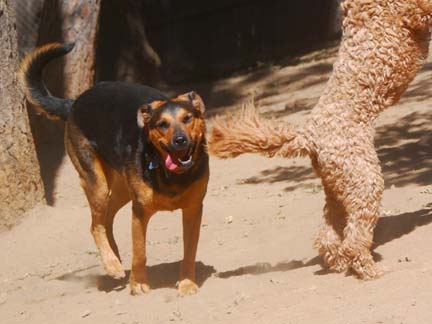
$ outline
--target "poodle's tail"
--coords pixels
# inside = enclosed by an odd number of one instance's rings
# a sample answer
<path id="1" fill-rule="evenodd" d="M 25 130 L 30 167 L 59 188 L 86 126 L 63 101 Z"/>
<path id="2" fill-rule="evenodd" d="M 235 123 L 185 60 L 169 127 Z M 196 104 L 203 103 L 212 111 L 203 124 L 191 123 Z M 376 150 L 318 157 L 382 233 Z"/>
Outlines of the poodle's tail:
<path id="1" fill-rule="evenodd" d="M 42 73 L 45 66 L 52 60 L 67 54 L 73 49 L 74 44 L 65 44 L 53 43 L 42 46 L 36 49 L 25 57 L 20 64 L 19 78 L 25 92 L 27 100 L 32 103 L 37 110 L 51 119 L 58 119 L 67 120 L 69 114 L 74 101 L 70 99 L 63 99 L 51 96 L 46 88 L 42 79 Z"/>
<path id="2" fill-rule="evenodd" d="M 302 130 L 292 125 L 280 125 L 270 120 L 259 119 L 256 110 L 253 108 L 244 108 L 240 113 L 226 117 L 226 119 L 216 118 L 213 121 L 213 126 L 208 143 L 210 153 L 221 158 L 231 158 L 246 153 L 259 153 L 266 156 L 271 157 L 276 155 L 284 157 L 306 156 L 310 154 L 310 144 Z"/>

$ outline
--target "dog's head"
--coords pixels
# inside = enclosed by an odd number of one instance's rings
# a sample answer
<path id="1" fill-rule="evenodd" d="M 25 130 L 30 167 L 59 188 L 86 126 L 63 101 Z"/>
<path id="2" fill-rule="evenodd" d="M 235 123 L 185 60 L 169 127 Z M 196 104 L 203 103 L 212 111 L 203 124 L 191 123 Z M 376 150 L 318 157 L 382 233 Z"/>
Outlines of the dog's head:
<path id="1" fill-rule="evenodd" d="M 149 140 L 158 151 L 164 166 L 168 171 L 179 174 L 183 173 L 192 167 L 198 157 L 204 140 L 205 130 L 204 112 L 205 108 L 204 104 L 200 96 L 194 92 L 190 92 L 166 101 L 155 101 L 139 108 L 137 118 L 138 126 L 147 132 Z"/>

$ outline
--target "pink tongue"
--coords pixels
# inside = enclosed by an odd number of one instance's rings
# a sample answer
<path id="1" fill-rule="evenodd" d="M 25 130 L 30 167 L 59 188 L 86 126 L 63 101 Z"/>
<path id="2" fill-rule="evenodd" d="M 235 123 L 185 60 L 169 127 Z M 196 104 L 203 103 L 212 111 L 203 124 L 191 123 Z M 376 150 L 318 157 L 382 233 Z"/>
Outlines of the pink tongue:
<path id="1" fill-rule="evenodd" d="M 168 153 L 167 159 L 166 157 L 165 164 L 166 168 L 170 170 L 171 171 L 172 171 L 178 168 L 178 165 L 174 163 L 170 155 Z"/>

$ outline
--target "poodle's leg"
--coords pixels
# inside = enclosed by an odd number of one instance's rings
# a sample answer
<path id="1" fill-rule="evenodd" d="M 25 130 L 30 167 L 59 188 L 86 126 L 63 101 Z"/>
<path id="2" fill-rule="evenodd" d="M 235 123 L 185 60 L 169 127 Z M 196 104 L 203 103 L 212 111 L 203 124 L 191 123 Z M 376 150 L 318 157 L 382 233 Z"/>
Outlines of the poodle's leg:
<path id="1" fill-rule="evenodd" d="M 346 214 L 343 206 L 334 199 L 326 190 L 326 203 L 324 207 L 324 223 L 320 228 L 315 236 L 314 247 L 318 250 L 319 254 L 327 265 L 333 270 L 340 272 L 346 271 L 349 265 L 346 258 L 340 256 L 339 251 L 343 238 L 343 230 L 346 224 Z"/>
<path id="2" fill-rule="evenodd" d="M 384 272 L 384 268 L 374 262 L 370 249 L 373 242 L 373 233 L 378 217 L 378 213 L 374 212 L 374 208 L 363 208 L 350 213 L 348 220 L 347 225 L 344 231 L 345 238 L 342 245 L 341 252 L 344 256 L 350 260 L 350 265 L 359 278 L 365 280 L 370 280 L 380 276 Z"/>
<path id="3" fill-rule="evenodd" d="M 351 191 L 345 195 L 345 207 L 347 211 L 347 224 L 344 230 L 344 239 L 340 251 L 344 257 L 350 260 L 350 267 L 353 269 L 360 279 L 366 280 L 370 280 L 380 276 L 384 271 L 383 267 L 375 263 L 370 250 L 373 242 L 373 233 L 379 216 L 383 187 L 383 179 L 378 165 L 377 165 L 364 175 L 364 186 L 349 186 Z"/>

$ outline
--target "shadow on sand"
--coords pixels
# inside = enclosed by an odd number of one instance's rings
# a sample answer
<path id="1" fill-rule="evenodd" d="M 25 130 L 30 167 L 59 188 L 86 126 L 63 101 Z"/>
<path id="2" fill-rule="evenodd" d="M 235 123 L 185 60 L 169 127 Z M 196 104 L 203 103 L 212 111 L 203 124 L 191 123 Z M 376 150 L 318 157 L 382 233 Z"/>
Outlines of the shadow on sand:
<path id="1" fill-rule="evenodd" d="M 383 217 L 379 219 L 375 232 L 374 239 L 375 243 L 373 249 L 399 238 L 410 233 L 420 226 L 425 226 L 432 223 L 432 205 L 428 207 L 414 212 L 404 213 L 397 215 Z M 309 260 L 293 260 L 277 263 L 275 266 L 264 262 L 241 267 L 236 269 L 216 273 L 215 277 L 227 279 L 227 278 L 245 275 L 257 275 L 275 272 L 285 272 L 309 266 L 321 265 L 323 269 L 316 271 L 315 275 L 324 275 L 333 272 L 325 268 L 321 258 L 317 256 Z M 373 251 L 374 260 L 378 262 L 384 258 L 379 254 Z"/>
<path id="2" fill-rule="evenodd" d="M 56 277 L 55 280 L 78 282 L 83 282 L 86 287 L 97 287 L 99 291 L 109 292 L 114 290 L 119 291 L 125 289 L 129 281 L 130 271 L 126 271 L 126 277 L 119 279 L 115 279 L 107 275 L 87 274 L 82 274 L 80 273 L 100 266 L 98 265 L 94 265 L 83 269 L 79 269 L 69 273 Z M 147 267 L 148 276 L 151 289 L 170 288 L 175 287 L 178 279 L 181 261 L 159 264 Z M 201 262 L 196 262 L 196 275 L 197 283 L 200 287 L 210 276 L 216 272 L 213 266 L 206 265 Z"/>
<path id="3" fill-rule="evenodd" d="M 334 272 L 327 269 L 319 256 L 306 260 L 295 260 L 283 261 L 273 265 L 267 262 L 260 262 L 250 265 L 243 266 L 235 269 L 219 272 L 212 266 L 200 262 L 196 262 L 197 284 L 201 287 L 205 281 L 212 276 L 219 278 L 224 279 L 246 275 L 258 275 L 276 272 L 286 272 L 306 267 L 319 265 L 323 268 L 313 273 L 316 275 L 325 275 Z M 386 216 L 379 219 L 375 232 L 373 249 L 399 238 L 410 233 L 420 226 L 425 226 L 432 223 L 432 203 L 425 208 L 414 212 L 404 213 L 392 216 Z M 130 271 L 127 271 L 126 277 L 121 279 L 114 279 L 106 275 L 86 274 L 80 274 L 80 273 L 99 267 L 99 265 L 93 265 L 86 268 L 78 270 L 53 278 L 57 280 L 77 282 L 83 282 L 87 288 L 96 286 L 99 291 L 109 292 L 114 291 L 119 291 L 125 289 L 129 281 Z M 148 274 L 150 285 L 152 289 L 168 288 L 174 288 L 177 282 L 181 263 L 179 262 L 164 263 L 147 267 Z M 380 262 L 383 258 L 381 255 L 372 251 L 375 261 Z"/>

